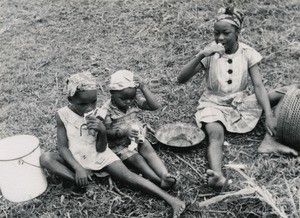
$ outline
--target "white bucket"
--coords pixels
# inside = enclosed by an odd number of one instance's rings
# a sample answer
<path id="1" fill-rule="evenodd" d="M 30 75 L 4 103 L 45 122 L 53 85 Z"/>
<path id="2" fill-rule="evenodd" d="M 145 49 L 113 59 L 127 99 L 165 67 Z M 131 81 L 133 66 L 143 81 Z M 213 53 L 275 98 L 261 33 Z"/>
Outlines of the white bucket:
<path id="1" fill-rule="evenodd" d="M 29 200 L 34 198 L 40 195 L 46 190 L 47 186 L 47 181 L 43 171 L 40 166 L 39 158 L 41 154 L 39 144 L 39 140 L 35 136 L 27 135 L 17 135 L 0 140 L 0 188 L 4 197 L 8 200 L 14 202 L 20 202 Z"/>

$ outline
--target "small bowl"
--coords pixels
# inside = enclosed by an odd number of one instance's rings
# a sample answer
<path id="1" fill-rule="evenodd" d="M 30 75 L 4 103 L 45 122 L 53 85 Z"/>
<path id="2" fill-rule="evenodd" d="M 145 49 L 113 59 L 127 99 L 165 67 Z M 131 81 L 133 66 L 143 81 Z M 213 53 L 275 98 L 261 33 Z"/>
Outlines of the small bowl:
<path id="1" fill-rule="evenodd" d="M 160 127 L 156 132 L 155 136 L 157 140 L 159 143 L 171 148 L 179 149 L 187 149 L 199 144 L 200 142 L 204 140 L 205 136 L 204 132 L 199 128 L 196 125 L 188 123 L 169 123 L 171 124 L 166 124 Z"/>

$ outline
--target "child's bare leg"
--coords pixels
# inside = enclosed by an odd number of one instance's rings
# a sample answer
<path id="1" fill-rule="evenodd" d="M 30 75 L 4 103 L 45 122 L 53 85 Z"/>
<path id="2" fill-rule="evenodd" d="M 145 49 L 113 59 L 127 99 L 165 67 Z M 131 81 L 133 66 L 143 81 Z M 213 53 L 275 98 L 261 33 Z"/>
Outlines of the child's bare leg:
<path id="1" fill-rule="evenodd" d="M 267 133 L 266 134 L 263 140 L 258 149 L 258 152 L 261 153 L 268 154 L 272 153 L 279 154 L 285 154 L 297 156 L 298 152 L 291 148 L 282 144 L 277 141 L 276 136 L 272 136 Z M 284 95 L 279 93 L 274 90 L 274 91 L 269 92 L 270 102 L 276 103 L 277 105 L 274 112 L 274 116 L 278 118 L 279 112 L 281 108 Z M 288 87 L 283 87 L 280 89 L 275 89 L 280 91 L 281 92 L 285 93 L 290 86 Z"/>
<path id="2" fill-rule="evenodd" d="M 168 171 L 166 167 L 151 145 L 148 140 L 145 140 L 144 143 L 139 145 L 139 153 L 144 157 L 148 164 L 159 177 L 160 179 L 160 187 L 166 189 L 170 188 L 175 185 L 176 181 L 175 177 L 171 175 Z"/>
<path id="3" fill-rule="evenodd" d="M 172 196 L 160 188 L 150 181 L 141 177 L 134 173 L 128 170 L 128 168 L 120 161 L 116 161 L 106 167 L 105 168 L 106 171 L 110 173 L 113 177 L 132 186 L 133 188 L 137 188 L 141 190 L 142 191 L 155 195 L 161 198 L 167 202 L 173 209 L 173 218 L 178 218 L 185 209 L 185 202 L 179 199 Z"/>
<path id="4" fill-rule="evenodd" d="M 215 123 L 209 123 L 205 125 L 205 127 L 208 137 L 209 142 L 208 149 L 208 159 L 211 170 L 207 170 L 208 181 L 208 185 L 212 186 L 213 187 L 222 187 L 225 183 L 226 179 L 223 174 L 222 171 L 222 165 L 223 153 L 222 148 L 224 140 L 224 130 L 223 125 L 217 122 L 213 122 Z"/>
<path id="5" fill-rule="evenodd" d="M 286 86 L 275 89 L 268 92 L 268 96 L 270 101 L 271 107 L 272 107 L 276 106 L 279 102 L 284 96 L 284 95 L 288 90 L 292 88 L 296 88 L 300 89 L 300 84 L 298 85 L 294 85 Z"/>
<path id="6" fill-rule="evenodd" d="M 40 162 L 41 166 L 51 171 L 55 174 L 70 181 L 75 183 L 75 173 L 70 170 L 66 165 L 66 163 L 62 157 L 57 153 L 51 152 L 44 152 L 40 157 Z"/>
<path id="7" fill-rule="evenodd" d="M 286 86 L 284 87 L 278 88 L 270 91 L 268 92 L 268 96 L 270 101 L 271 107 L 272 107 L 276 106 L 279 102 L 284 96 L 284 95 L 288 89 L 292 87 L 293 86 Z"/>
<path id="8" fill-rule="evenodd" d="M 160 184 L 161 183 L 161 179 L 160 178 L 153 170 L 148 164 L 144 157 L 142 156 L 138 153 L 139 154 L 135 154 L 125 160 L 124 163 L 127 164 L 136 169 L 146 178 L 150 180 L 156 184 Z"/>
<path id="9" fill-rule="evenodd" d="M 298 156 L 298 152 L 293 149 L 278 142 L 277 142 L 275 137 L 273 137 L 267 133 L 266 134 L 263 140 L 258 149 L 258 152 L 264 154 L 268 154 L 272 153 L 279 154 L 284 154 Z"/>

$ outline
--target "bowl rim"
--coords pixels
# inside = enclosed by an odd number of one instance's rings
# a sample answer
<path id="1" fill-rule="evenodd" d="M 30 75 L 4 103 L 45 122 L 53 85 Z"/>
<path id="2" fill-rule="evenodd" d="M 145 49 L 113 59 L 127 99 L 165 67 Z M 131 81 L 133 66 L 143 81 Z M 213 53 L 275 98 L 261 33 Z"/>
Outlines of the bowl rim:
<path id="1" fill-rule="evenodd" d="M 180 122 L 176 122 L 172 123 L 168 123 L 160 125 L 160 126 L 155 133 L 155 137 L 158 142 L 166 146 L 176 148 L 187 148 L 195 146 L 199 144 L 205 139 L 205 135 L 204 131 L 195 124 L 194 123 Z M 158 132 L 164 127 L 169 125 L 179 125 L 190 126 L 200 133 L 201 135 L 199 142 L 191 144 L 192 145 L 186 146 L 180 146 L 170 145 L 163 142 L 156 136 L 158 136 Z"/>

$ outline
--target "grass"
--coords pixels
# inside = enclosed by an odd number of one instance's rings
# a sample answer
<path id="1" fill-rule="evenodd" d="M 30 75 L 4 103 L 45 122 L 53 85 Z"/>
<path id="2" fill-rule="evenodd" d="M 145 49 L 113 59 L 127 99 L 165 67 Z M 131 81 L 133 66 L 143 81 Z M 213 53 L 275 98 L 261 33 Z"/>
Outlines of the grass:
<path id="1" fill-rule="evenodd" d="M 201 74 L 197 75 L 185 85 L 177 85 L 176 80 L 179 70 L 201 48 L 212 40 L 212 25 L 215 12 L 225 3 L 217 0 L 187 1 L 163 0 L 140 1 L 128 0 L 101 0 L 39 1 L 13 0 L 9 1 L 1 0 L 0 5 L 0 75 L 1 81 L 0 138 L 21 134 L 31 134 L 40 138 L 40 145 L 43 150 L 56 150 L 56 131 L 54 115 L 57 110 L 68 103 L 63 91 L 66 75 L 87 70 L 95 73 L 103 88 L 99 93 L 99 106 L 109 97 L 107 88 L 108 76 L 113 72 L 120 69 L 129 69 L 144 77 L 162 105 L 161 109 L 152 113 L 144 112 L 142 118 L 156 128 L 166 123 L 179 121 L 192 122 L 199 98 L 204 88 Z M 236 1 L 239 7 L 245 11 L 246 18 L 240 40 L 256 48 L 264 57 L 260 67 L 266 88 L 269 89 L 299 82 L 300 38 L 300 5 L 298 0 L 283 1 L 275 0 L 252 1 Z M 46 191 L 37 198 L 23 203 L 12 203 L 1 198 L 0 217 L 103 217 L 110 212 L 119 217 L 169 217 L 172 211 L 163 201 L 130 189 L 122 184 L 116 183 L 124 196 L 114 190 L 110 190 L 106 179 L 96 181 L 95 193 L 91 198 L 73 193 L 63 187 L 59 179 L 50 174 L 47 178 L 49 185 Z M 169 193 L 184 200 L 192 200 L 196 202 L 184 213 L 183 217 L 278 217 L 278 213 L 269 205 L 255 195 L 235 196 L 203 208 L 197 207 L 197 202 L 201 202 L 214 196 L 214 191 L 204 185 L 203 176 L 207 167 L 206 150 L 205 141 L 201 145 L 188 152 L 176 153 L 158 146 L 157 151 L 172 173 L 178 173 L 181 178 L 176 188 Z M 299 163 L 297 159 L 289 157 L 265 156 L 257 154 L 257 148 L 265 132 L 262 119 L 255 130 L 244 135 L 228 134 L 225 139 L 229 143 L 224 149 L 224 164 L 229 162 L 242 163 L 248 166 L 244 172 L 270 193 L 278 208 L 289 217 L 300 217 L 299 196 L 297 189 L 299 173 Z M 232 172 L 234 184 L 229 191 L 236 191 L 249 185 L 236 171 Z"/>

